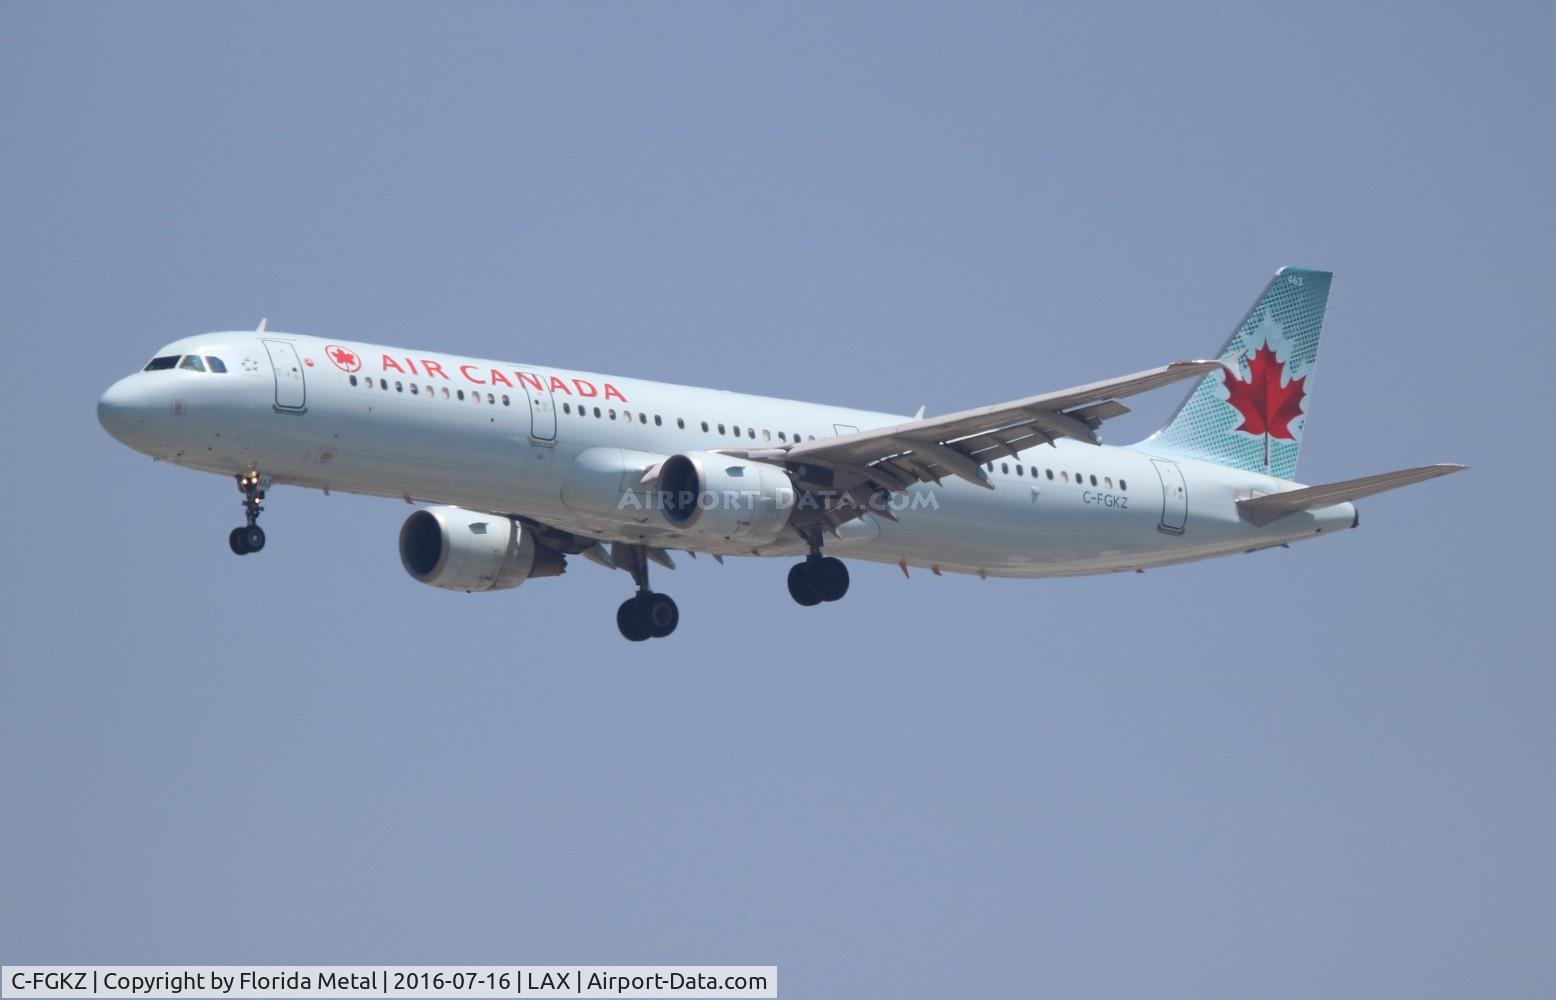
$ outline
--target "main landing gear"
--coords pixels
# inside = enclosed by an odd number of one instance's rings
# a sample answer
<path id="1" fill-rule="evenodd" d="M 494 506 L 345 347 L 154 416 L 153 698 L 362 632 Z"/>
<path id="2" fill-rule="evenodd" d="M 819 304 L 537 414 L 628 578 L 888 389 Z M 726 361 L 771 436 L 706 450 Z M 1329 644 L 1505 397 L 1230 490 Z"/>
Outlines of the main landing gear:
<path id="1" fill-rule="evenodd" d="M 668 595 L 649 590 L 647 559 L 640 547 L 633 547 L 628 568 L 638 589 L 637 593 L 619 606 L 616 618 L 620 632 L 628 641 L 639 642 L 651 638 L 663 638 L 674 632 L 679 620 L 678 607 Z"/>
<path id="2" fill-rule="evenodd" d="M 630 641 L 637 642 L 652 638 L 662 638 L 671 634 L 678 624 L 679 612 L 676 603 L 667 595 L 641 589 L 637 594 L 620 605 L 617 614 L 617 624 L 622 635 Z"/>
<path id="3" fill-rule="evenodd" d="M 791 567 L 788 576 L 788 587 L 791 597 L 799 604 L 806 607 L 839 600 L 847 593 L 850 581 L 848 569 L 839 558 L 821 555 L 819 537 L 813 535 L 810 539 L 810 553 L 804 561 Z"/>
<path id="4" fill-rule="evenodd" d="M 258 526 L 257 522 L 270 481 L 268 476 L 263 477 L 254 470 L 236 477 L 239 490 L 244 493 L 244 506 L 247 525 L 232 530 L 229 535 L 229 545 L 234 554 L 241 555 L 259 552 L 264 547 L 266 540 L 265 532 Z"/>

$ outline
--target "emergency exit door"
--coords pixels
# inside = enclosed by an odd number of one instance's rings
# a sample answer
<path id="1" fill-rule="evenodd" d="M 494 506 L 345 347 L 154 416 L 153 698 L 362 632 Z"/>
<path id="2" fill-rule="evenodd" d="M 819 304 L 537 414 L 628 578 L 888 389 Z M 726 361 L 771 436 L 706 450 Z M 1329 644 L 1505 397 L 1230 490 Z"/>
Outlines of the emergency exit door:
<path id="1" fill-rule="evenodd" d="M 551 389 L 541 378 L 526 372 L 518 372 L 519 380 L 524 387 L 530 416 L 530 438 L 535 441 L 554 442 L 557 435 L 557 419 L 555 405 Z"/>
<path id="2" fill-rule="evenodd" d="M 275 409 L 300 413 L 306 406 L 306 386 L 302 363 L 294 345 L 288 341 L 262 340 L 273 369 L 275 385 Z"/>
<path id="3" fill-rule="evenodd" d="M 1173 534 L 1181 534 L 1186 530 L 1187 510 L 1186 482 L 1178 465 L 1171 461 L 1152 459 L 1152 463 L 1155 468 L 1161 483 L 1163 495 L 1162 515 L 1158 526 L 1161 531 Z"/>

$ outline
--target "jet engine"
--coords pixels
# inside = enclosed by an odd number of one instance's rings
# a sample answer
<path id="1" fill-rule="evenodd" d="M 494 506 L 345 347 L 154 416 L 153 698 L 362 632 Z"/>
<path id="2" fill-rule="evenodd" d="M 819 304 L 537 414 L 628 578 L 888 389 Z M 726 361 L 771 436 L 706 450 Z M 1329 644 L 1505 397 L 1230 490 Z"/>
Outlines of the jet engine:
<path id="1" fill-rule="evenodd" d="M 406 519 L 399 534 L 399 552 L 405 570 L 419 582 L 444 589 L 469 592 L 510 589 L 533 577 L 561 575 L 566 565 L 562 554 L 537 544 L 531 532 L 516 519 L 447 506 L 418 509 Z"/>
<path id="2" fill-rule="evenodd" d="M 793 514 L 796 497 L 795 486 L 787 473 L 772 465 L 709 452 L 692 452 L 672 455 L 661 464 L 658 476 L 659 510 L 670 526 L 679 531 L 708 539 L 749 541 L 753 546 L 772 542 L 780 536 Z"/>

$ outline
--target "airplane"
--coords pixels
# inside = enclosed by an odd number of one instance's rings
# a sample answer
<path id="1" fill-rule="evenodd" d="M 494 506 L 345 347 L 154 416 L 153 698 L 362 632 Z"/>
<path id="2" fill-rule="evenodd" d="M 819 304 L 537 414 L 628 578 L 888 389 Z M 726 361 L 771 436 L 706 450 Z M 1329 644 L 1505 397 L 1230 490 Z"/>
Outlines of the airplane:
<path id="1" fill-rule="evenodd" d="M 257 553 L 267 541 L 258 520 L 268 493 L 277 484 L 401 499 L 419 505 L 399 530 L 399 554 L 407 574 L 425 585 L 465 592 L 497 591 L 564 573 L 569 555 L 628 572 L 637 590 L 617 611 L 618 631 L 632 642 L 671 635 L 681 617 L 675 601 L 649 586 L 650 565 L 674 569 L 672 554 L 789 557 L 788 593 L 802 607 L 836 602 L 850 589 L 846 557 L 922 570 L 993 577 L 1050 577 L 1133 571 L 1280 546 L 1357 527 L 1355 500 L 1464 469 L 1442 463 L 1310 487 L 1294 481 L 1332 273 L 1286 266 L 1276 273 L 1214 360 L 1180 361 L 1117 378 L 935 417 L 905 416 L 576 371 L 268 331 L 218 332 L 174 341 L 101 395 L 98 420 L 113 438 L 156 459 L 235 478 L 246 520 L 228 535 L 233 554 Z M 1103 423 L 1128 411 L 1124 397 L 1192 380 L 1187 396 L 1162 429 L 1131 446 L 1104 445 L 1097 432 Z"/>

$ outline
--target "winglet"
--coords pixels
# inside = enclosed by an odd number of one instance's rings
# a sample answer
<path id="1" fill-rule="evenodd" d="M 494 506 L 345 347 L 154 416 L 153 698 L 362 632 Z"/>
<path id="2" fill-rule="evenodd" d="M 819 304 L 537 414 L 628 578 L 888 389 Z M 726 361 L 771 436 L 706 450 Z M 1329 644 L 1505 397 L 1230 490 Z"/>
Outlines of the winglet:
<path id="1" fill-rule="evenodd" d="M 262 318 L 255 332 L 262 333 L 266 332 L 267 322 L 267 318 Z"/>

